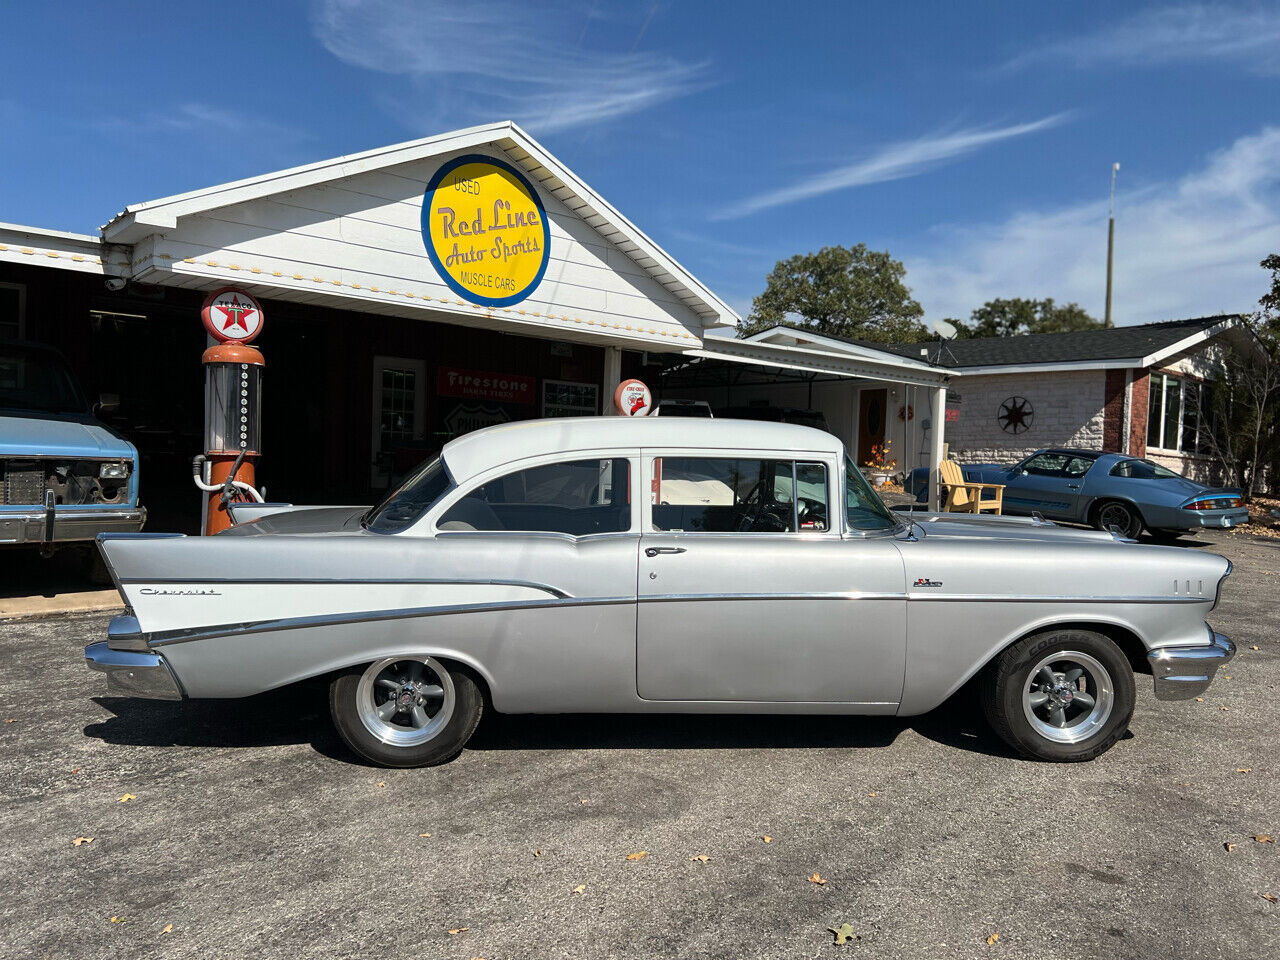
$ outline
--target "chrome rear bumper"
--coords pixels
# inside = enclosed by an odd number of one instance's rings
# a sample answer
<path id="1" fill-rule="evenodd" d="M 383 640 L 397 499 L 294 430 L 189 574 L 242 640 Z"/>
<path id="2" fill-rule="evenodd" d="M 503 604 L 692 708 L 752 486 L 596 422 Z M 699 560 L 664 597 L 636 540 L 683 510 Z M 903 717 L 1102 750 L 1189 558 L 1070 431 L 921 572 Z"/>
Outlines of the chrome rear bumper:
<path id="1" fill-rule="evenodd" d="M 181 700 L 183 696 L 180 686 L 163 657 L 157 653 L 111 649 L 106 641 L 90 644 L 84 649 L 88 668 L 106 674 L 108 694 L 166 700 Z"/>
<path id="2" fill-rule="evenodd" d="M 1210 630 L 1211 644 L 1202 646 L 1187 646 L 1159 648 L 1150 652 L 1148 658 L 1153 674 L 1156 698 L 1163 700 L 1182 700 L 1198 696 L 1208 688 L 1219 667 L 1232 659 L 1236 652 L 1236 646 L 1229 638 Z"/>

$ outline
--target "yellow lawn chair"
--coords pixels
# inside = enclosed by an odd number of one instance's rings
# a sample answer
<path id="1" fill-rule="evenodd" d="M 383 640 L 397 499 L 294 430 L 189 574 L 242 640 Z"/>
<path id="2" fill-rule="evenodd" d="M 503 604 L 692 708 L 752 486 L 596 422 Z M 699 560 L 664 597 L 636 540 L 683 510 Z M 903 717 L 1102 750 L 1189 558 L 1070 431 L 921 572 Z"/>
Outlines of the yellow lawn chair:
<path id="1" fill-rule="evenodd" d="M 986 511 L 991 511 L 998 515 L 1002 514 L 1002 502 L 1004 485 L 996 484 L 969 482 L 965 481 L 960 465 L 956 461 L 944 459 L 939 465 L 940 488 L 943 498 L 943 509 L 948 512 L 965 512 L 977 514 Z M 993 491 L 993 495 L 988 496 L 987 491 Z"/>

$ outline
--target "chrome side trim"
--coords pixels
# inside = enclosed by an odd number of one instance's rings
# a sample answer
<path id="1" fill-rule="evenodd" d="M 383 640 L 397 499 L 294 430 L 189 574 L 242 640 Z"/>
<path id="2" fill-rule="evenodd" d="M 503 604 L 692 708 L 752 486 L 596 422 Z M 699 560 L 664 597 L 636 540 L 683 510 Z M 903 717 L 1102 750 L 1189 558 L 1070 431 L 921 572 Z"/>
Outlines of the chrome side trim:
<path id="1" fill-rule="evenodd" d="M 964 594 L 940 594 L 910 593 L 907 599 L 915 601 L 952 602 L 1054 603 L 1125 604 L 1144 604 L 1205 603 L 1209 602 L 1207 597 L 1167 596 L 1027 596 Z"/>
<path id="2" fill-rule="evenodd" d="M 1163 700 L 1184 700 L 1200 695 L 1208 688 L 1219 667 L 1232 659 L 1237 651 L 1233 641 L 1209 628 L 1210 643 L 1206 645 L 1156 648 L 1148 653 L 1148 660 L 1152 668 L 1156 698 Z"/>
<path id="3" fill-rule="evenodd" d="M 373 611 L 295 617 L 196 627 L 150 633 L 150 646 L 155 647 L 227 636 L 400 619 L 413 619 L 457 614 L 480 613 L 525 609 L 560 608 L 583 606 L 629 604 L 635 601 L 630 597 L 601 597 L 506 601 L 500 602 L 412 608 L 402 608 Z"/>
<path id="4" fill-rule="evenodd" d="M 662 594 L 639 596 L 638 601 L 642 603 L 653 602 L 724 601 L 776 600 L 823 600 L 832 599 L 903 600 L 908 599 L 905 593 L 881 593 L 846 591 L 842 592 L 767 593 L 703 594 Z"/>
<path id="5" fill-rule="evenodd" d="M 181 687 L 163 657 L 155 653 L 115 650 L 101 641 L 85 647 L 86 664 L 91 669 L 106 674 L 108 694 L 166 700 L 183 700 Z"/>
<path id="6" fill-rule="evenodd" d="M 326 585 L 349 584 L 369 585 L 392 584 L 420 585 L 505 586 L 527 587 L 547 592 L 559 599 L 573 599 L 566 591 L 548 584 L 531 581 L 508 579 L 411 578 L 325 578 L 321 577 L 291 578 L 260 577 L 249 579 L 229 577 L 163 578 L 124 578 L 122 584 L 161 584 L 172 585 L 195 584 L 241 584 L 255 586 L 264 584 L 281 585 L 322 584 Z"/>

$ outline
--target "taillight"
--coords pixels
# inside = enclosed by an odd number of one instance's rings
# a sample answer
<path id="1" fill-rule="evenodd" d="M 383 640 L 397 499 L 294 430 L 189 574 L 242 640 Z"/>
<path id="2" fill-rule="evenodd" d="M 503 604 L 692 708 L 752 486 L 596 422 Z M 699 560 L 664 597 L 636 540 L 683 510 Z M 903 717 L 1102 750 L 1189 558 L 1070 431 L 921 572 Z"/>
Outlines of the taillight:
<path id="1" fill-rule="evenodd" d="M 1236 508 L 1244 505 L 1243 499 L 1238 497 L 1222 498 L 1196 500 L 1184 505 L 1184 509 L 1195 510 L 1206 510 Z"/>

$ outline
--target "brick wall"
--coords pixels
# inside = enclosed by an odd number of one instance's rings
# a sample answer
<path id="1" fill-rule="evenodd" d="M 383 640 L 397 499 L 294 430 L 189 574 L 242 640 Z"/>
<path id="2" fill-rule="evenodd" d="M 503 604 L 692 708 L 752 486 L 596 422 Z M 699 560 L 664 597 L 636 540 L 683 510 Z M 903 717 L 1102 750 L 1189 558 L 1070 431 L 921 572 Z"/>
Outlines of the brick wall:
<path id="1" fill-rule="evenodd" d="M 953 456 L 966 461 L 986 461 L 1007 462 L 1019 459 L 1043 447 L 1066 446 L 1101 450 L 1104 446 L 1104 412 L 1107 393 L 1105 371 L 1073 371 L 1073 372 L 960 377 L 953 388 L 961 397 L 956 420 L 946 425 L 946 437 Z M 1001 404 L 1014 395 L 1030 401 L 1033 411 L 1032 425 L 1026 431 L 1015 434 L 1002 430 L 998 417 Z"/>
<path id="2" fill-rule="evenodd" d="M 1129 445 L 1128 454 L 1141 457 L 1146 455 L 1150 379 L 1146 370 L 1136 372 L 1130 391 L 1130 407 L 1131 411 Z"/>
<path id="3" fill-rule="evenodd" d="M 1108 451 L 1120 451 L 1122 447 L 1122 437 L 1124 426 L 1125 400 L 1125 390 L 1127 378 L 1127 370 L 1105 370 L 1104 389 L 1103 448 Z"/>

